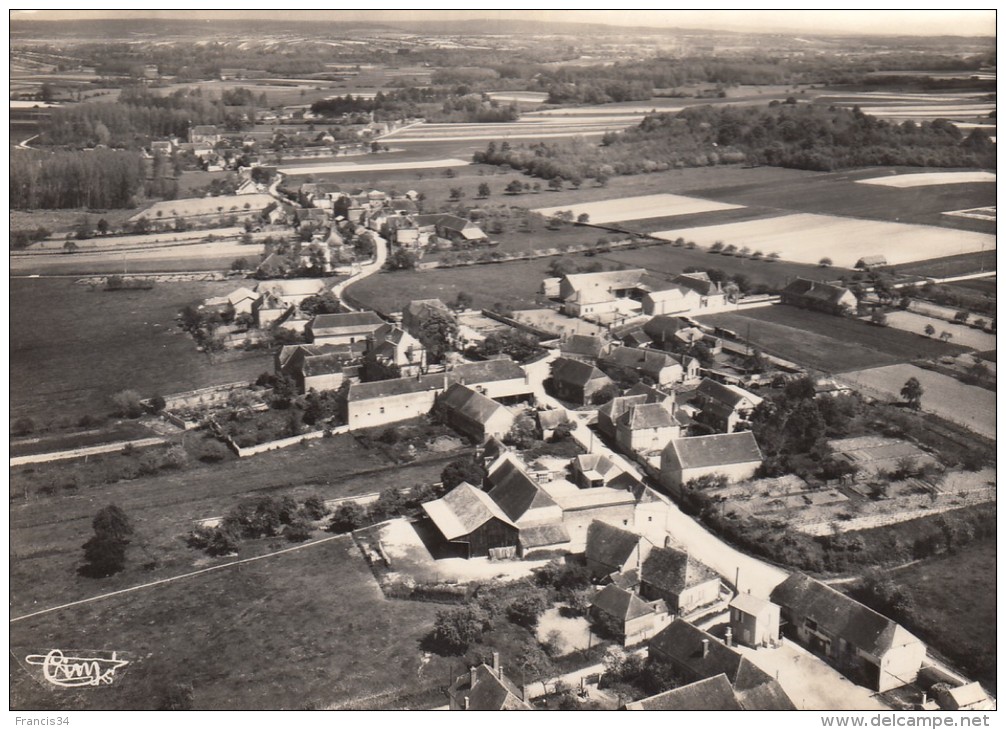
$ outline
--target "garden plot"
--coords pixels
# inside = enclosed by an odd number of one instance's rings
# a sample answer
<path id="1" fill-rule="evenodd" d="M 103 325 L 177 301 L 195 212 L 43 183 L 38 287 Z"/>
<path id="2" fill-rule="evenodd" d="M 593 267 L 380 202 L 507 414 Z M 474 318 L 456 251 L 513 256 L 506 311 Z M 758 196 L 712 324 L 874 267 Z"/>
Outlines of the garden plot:
<path id="1" fill-rule="evenodd" d="M 727 224 L 662 231 L 650 234 L 656 238 L 671 241 L 681 237 L 707 247 L 717 242 L 763 251 L 766 255 L 775 252 L 783 259 L 803 263 L 816 263 L 823 257 L 829 257 L 835 265 L 850 268 L 863 256 L 882 254 L 890 265 L 995 249 L 997 238 L 993 235 L 928 226 L 815 214 L 796 214 Z"/>
<path id="2" fill-rule="evenodd" d="M 844 373 L 842 378 L 858 386 L 864 387 L 868 395 L 885 396 L 896 402 L 901 400 L 900 391 L 909 378 L 916 378 L 924 390 L 921 403 L 921 409 L 970 429 L 983 436 L 994 439 L 996 435 L 996 393 L 981 388 L 964 384 L 954 378 L 907 364 L 899 364 Z"/>
<path id="3" fill-rule="evenodd" d="M 967 183 L 996 182 L 996 173 L 981 171 L 959 171 L 954 172 L 920 173 L 904 174 L 856 180 L 857 183 L 898 188 L 909 188 L 934 185 L 961 184 Z"/>
<path id="4" fill-rule="evenodd" d="M 347 163 L 323 165 L 309 165 L 278 169 L 282 175 L 300 175 L 326 173 L 361 172 L 410 169 L 420 169 L 450 167 L 461 167 L 469 165 L 468 161 L 456 158 L 427 160 L 407 162 L 399 161 L 389 161 L 381 163 Z"/>
<path id="5" fill-rule="evenodd" d="M 950 342 L 980 351 L 996 350 L 996 336 L 991 334 L 962 325 L 949 322 L 908 311 L 893 311 L 887 313 L 887 326 L 925 336 L 925 328 L 928 324 L 935 329 L 937 334 L 947 331 L 951 336 Z"/>
<path id="6" fill-rule="evenodd" d="M 595 224 L 710 212 L 743 208 L 745 206 L 671 194 L 650 195 L 598 201 L 570 206 L 559 206 L 536 209 L 532 211 L 545 216 L 551 216 L 560 211 L 569 210 L 576 216 L 587 213 L 590 222 Z"/>

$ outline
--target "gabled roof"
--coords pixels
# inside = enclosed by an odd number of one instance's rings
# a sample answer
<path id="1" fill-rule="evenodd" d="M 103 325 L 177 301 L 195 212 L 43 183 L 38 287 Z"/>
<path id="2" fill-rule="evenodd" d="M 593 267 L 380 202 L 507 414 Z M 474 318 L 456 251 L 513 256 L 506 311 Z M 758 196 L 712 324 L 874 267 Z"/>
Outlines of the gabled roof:
<path id="1" fill-rule="evenodd" d="M 610 291 L 616 289 L 624 289 L 636 286 L 648 272 L 644 269 L 627 269 L 619 271 L 597 272 L 573 274 L 568 274 L 563 278 L 574 291 L 593 290 Z"/>
<path id="2" fill-rule="evenodd" d="M 659 590 L 665 590 L 678 595 L 687 589 L 719 578 L 718 574 L 710 568 L 684 551 L 669 547 L 654 547 L 643 563 L 641 573 L 641 580 Z"/>
<path id="3" fill-rule="evenodd" d="M 623 335 L 621 339 L 628 346 L 641 347 L 651 344 L 653 340 L 642 328 L 636 328 Z"/>
<path id="4" fill-rule="evenodd" d="M 858 648 L 878 658 L 895 647 L 920 641 L 895 622 L 831 587 L 801 573 L 791 575 L 772 591 L 771 600 L 795 615 L 811 619 L 830 634 L 844 639 Z"/>
<path id="5" fill-rule="evenodd" d="M 259 295 L 257 293 L 246 287 L 240 287 L 227 295 L 227 299 L 231 304 L 235 304 L 241 301 L 249 299 L 257 299 Z"/>
<path id="6" fill-rule="evenodd" d="M 757 462 L 762 461 L 762 455 L 752 431 L 689 437 L 673 440 L 665 447 L 662 459 L 667 460 L 674 459 L 684 469 L 712 467 L 724 465 Z"/>
<path id="7" fill-rule="evenodd" d="M 623 622 L 656 612 L 655 608 L 640 598 L 634 593 L 611 583 L 604 587 L 596 594 L 591 602 L 592 607 Z"/>
<path id="8" fill-rule="evenodd" d="M 651 654 L 670 660 L 699 678 L 709 678 L 723 673 L 735 689 L 745 690 L 774 680 L 735 650 L 722 643 L 712 635 L 681 619 L 677 619 L 652 638 L 648 644 Z M 704 649 L 703 641 L 707 642 Z"/>
<path id="9" fill-rule="evenodd" d="M 643 325 L 643 331 L 655 341 L 662 342 L 666 342 L 678 330 L 686 326 L 678 318 L 668 315 L 659 315 L 652 318 Z"/>
<path id="10" fill-rule="evenodd" d="M 670 285 L 665 288 L 649 292 L 644 296 L 644 300 L 655 302 L 684 301 L 687 296 L 696 290 L 689 287 L 678 285 Z"/>
<path id="11" fill-rule="evenodd" d="M 475 711 L 526 710 L 532 710 L 531 706 L 521 699 L 521 690 L 508 678 L 504 675 L 500 677 L 489 667 L 484 664 L 476 668 L 476 679 L 474 685 L 468 689 L 467 694 L 469 701 L 468 710 Z M 461 677 L 458 683 L 466 683 L 467 677 Z"/>
<path id="12" fill-rule="evenodd" d="M 841 299 L 853 293 L 847 288 L 801 278 L 797 278 L 791 282 L 782 290 L 783 294 L 797 296 L 807 299 L 812 299 L 835 305 L 839 304 Z"/>
<path id="13" fill-rule="evenodd" d="M 701 396 L 715 400 L 731 408 L 735 408 L 745 400 L 749 401 L 756 406 L 762 402 L 762 398 L 739 387 L 718 382 L 709 378 L 704 378 L 697 389 L 697 393 Z"/>
<path id="14" fill-rule="evenodd" d="M 644 395 L 647 399 L 646 403 L 664 403 L 675 396 L 671 393 L 666 393 L 656 387 L 639 382 L 625 392 L 624 396 L 631 396 Z"/>
<path id="15" fill-rule="evenodd" d="M 490 520 L 496 518 L 512 527 L 517 528 L 486 493 L 466 482 L 462 482 L 442 498 L 422 504 L 422 508 L 447 540 L 453 540 L 471 533 Z"/>
<path id="16" fill-rule="evenodd" d="M 520 527 L 520 543 L 525 548 L 529 548 L 559 545 L 570 542 L 571 538 L 565 526 L 560 524 L 548 524 Z"/>
<path id="17" fill-rule="evenodd" d="M 310 322 L 311 331 L 315 336 L 321 333 L 330 334 L 357 332 L 363 330 L 375 331 L 386 323 L 373 311 L 368 311 L 316 315 Z"/>
<path id="18" fill-rule="evenodd" d="M 260 293 L 269 292 L 283 297 L 298 296 L 308 296 L 320 293 L 324 288 L 324 282 L 318 279 L 288 279 L 263 282 L 257 285 L 256 291 Z"/>
<path id="19" fill-rule="evenodd" d="M 606 375 L 599 369 L 587 363 L 566 358 L 559 358 L 554 361 L 552 369 L 552 377 L 554 381 L 582 387 L 592 380 L 600 378 L 609 379 Z"/>
<path id="20" fill-rule="evenodd" d="M 674 416 L 660 403 L 646 403 L 648 404 L 633 405 L 620 417 L 619 422 L 626 425 L 631 430 L 637 430 L 667 428 L 672 428 L 679 425 Z"/>
<path id="21" fill-rule="evenodd" d="M 596 358 L 600 356 L 609 343 L 601 337 L 577 334 L 570 336 L 560 343 L 560 351 L 565 354 Z"/>
<path id="22" fill-rule="evenodd" d="M 604 364 L 609 364 L 619 367 L 657 373 L 664 368 L 680 365 L 677 359 L 662 351 L 637 348 L 625 346 L 620 346 L 615 348 L 601 359 Z"/>
<path id="23" fill-rule="evenodd" d="M 729 608 L 735 608 L 744 613 L 753 616 L 761 616 L 774 605 L 769 601 L 757 597 L 749 593 L 740 593 L 733 598 L 729 604 Z"/>
<path id="24" fill-rule="evenodd" d="M 574 459 L 577 470 L 584 474 L 595 472 L 599 478 L 607 479 L 612 478 L 623 472 L 623 470 L 604 454 L 594 453 L 580 454 Z"/>
<path id="25" fill-rule="evenodd" d="M 351 383 L 346 399 L 350 402 L 355 402 L 433 390 L 440 390 L 444 388 L 444 376 L 439 374 L 385 380 L 366 383 Z"/>
<path id="26" fill-rule="evenodd" d="M 747 711 L 794 711 L 798 709 L 776 679 L 772 679 L 768 682 L 763 681 L 755 686 L 744 689 L 735 688 L 735 695 L 742 708 Z"/>
<path id="27" fill-rule="evenodd" d="M 621 568 L 629 558 L 635 548 L 645 538 L 638 534 L 594 519 L 588 527 L 585 552 L 587 559 L 610 567 Z"/>
<path id="28" fill-rule="evenodd" d="M 557 506 L 556 502 L 529 476 L 514 461 L 506 460 L 492 474 L 493 487 L 487 495 L 498 505 L 509 518 L 516 522 L 529 510 Z"/>
<path id="29" fill-rule="evenodd" d="M 438 398 L 437 407 L 456 414 L 469 421 L 484 426 L 496 414 L 501 411 L 506 412 L 506 408 L 497 402 L 460 383 L 454 383 Z"/>
<path id="30" fill-rule="evenodd" d="M 694 272 L 689 274 L 681 274 L 673 279 L 674 283 L 695 291 L 704 296 L 708 296 L 722 293 L 720 286 L 712 281 L 705 272 Z"/>
<path id="31" fill-rule="evenodd" d="M 304 376 L 314 376 L 338 373 L 343 371 L 346 367 L 348 362 L 354 358 L 351 354 L 347 357 L 345 353 L 339 352 L 330 353 L 312 356 L 305 356 L 301 368 Z"/>
<path id="32" fill-rule="evenodd" d="M 598 410 L 599 415 L 603 414 L 613 421 L 615 421 L 625 413 L 634 405 L 638 405 L 650 402 L 645 394 L 637 394 L 631 395 L 627 394 L 622 396 L 617 396 L 601 406 Z"/>
<path id="33" fill-rule="evenodd" d="M 738 711 L 744 709 L 738 701 L 728 678 L 723 673 L 634 702 L 626 704 L 625 709 L 630 710 L 665 711 Z"/>
<path id="34" fill-rule="evenodd" d="M 513 360 L 507 357 L 478 362 L 471 362 L 458 365 L 451 370 L 449 374 L 452 381 L 467 384 L 476 384 L 517 379 L 524 379 L 525 375 L 524 370 Z"/>

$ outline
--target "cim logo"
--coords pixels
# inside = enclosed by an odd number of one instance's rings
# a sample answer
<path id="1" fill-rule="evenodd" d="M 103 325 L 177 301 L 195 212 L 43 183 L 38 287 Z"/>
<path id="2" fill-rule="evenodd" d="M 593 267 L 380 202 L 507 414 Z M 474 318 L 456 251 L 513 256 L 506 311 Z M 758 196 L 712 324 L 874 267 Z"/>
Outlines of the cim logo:
<path id="1" fill-rule="evenodd" d="M 58 649 L 54 649 L 45 654 L 31 654 L 25 657 L 26 664 L 41 666 L 44 679 L 54 685 L 67 688 L 84 687 L 98 687 L 112 684 L 116 677 L 116 673 L 130 663 L 122 658 L 120 652 L 93 651 L 65 653 Z"/>

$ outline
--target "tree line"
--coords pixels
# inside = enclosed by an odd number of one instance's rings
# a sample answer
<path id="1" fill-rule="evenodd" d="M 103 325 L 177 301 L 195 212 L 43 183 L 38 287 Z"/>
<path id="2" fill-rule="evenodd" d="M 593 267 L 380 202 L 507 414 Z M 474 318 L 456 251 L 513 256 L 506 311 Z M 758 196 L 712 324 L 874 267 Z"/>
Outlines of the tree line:
<path id="1" fill-rule="evenodd" d="M 108 150 L 43 152 L 32 150 L 18 150 L 10 157 L 10 207 L 16 209 L 52 209 L 85 207 L 103 209 L 133 207 L 133 197 L 143 189 L 146 168 L 138 152 Z"/>

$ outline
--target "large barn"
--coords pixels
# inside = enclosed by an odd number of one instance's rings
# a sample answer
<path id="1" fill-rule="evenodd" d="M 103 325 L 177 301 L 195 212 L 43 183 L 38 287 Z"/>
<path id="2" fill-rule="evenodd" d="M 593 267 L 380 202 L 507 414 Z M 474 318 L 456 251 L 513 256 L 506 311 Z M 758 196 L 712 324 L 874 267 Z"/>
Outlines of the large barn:
<path id="1" fill-rule="evenodd" d="M 461 558 L 488 557 L 492 550 L 511 549 L 516 553 L 519 540 L 519 529 L 486 493 L 466 482 L 463 482 L 442 498 L 422 505 L 423 509 L 446 541 L 456 547 Z"/>

